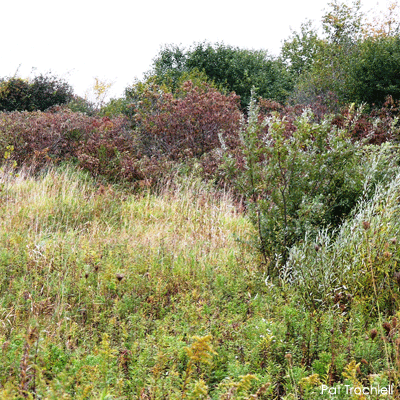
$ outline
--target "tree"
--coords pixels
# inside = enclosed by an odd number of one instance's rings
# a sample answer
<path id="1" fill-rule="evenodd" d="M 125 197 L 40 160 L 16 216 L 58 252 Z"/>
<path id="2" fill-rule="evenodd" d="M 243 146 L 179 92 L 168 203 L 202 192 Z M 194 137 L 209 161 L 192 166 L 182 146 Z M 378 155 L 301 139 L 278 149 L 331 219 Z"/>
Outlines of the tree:
<path id="1" fill-rule="evenodd" d="M 73 97 L 73 89 L 67 82 L 55 76 L 45 75 L 40 75 L 35 77 L 30 83 L 30 102 L 28 111 L 38 110 L 43 111 L 55 105 L 60 105 L 68 103 Z"/>
<path id="2" fill-rule="evenodd" d="M 322 21 L 324 35 L 323 39 L 318 39 L 309 25 L 303 24 L 301 33 L 293 35 L 290 41 L 286 41 L 282 49 L 282 57 L 294 74 L 298 74 L 294 91 L 291 97 L 291 101 L 297 103 L 313 103 L 317 97 L 329 97 L 328 93 L 332 93 L 338 98 L 341 105 L 352 102 L 365 102 L 371 105 L 381 106 L 389 95 L 396 99 L 400 98 L 400 69 L 399 23 L 396 17 L 398 6 L 393 2 L 381 19 L 374 18 L 372 22 L 366 22 L 366 17 L 361 11 L 360 0 L 354 0 L 350 5 L 336 0 L 328 4 L 330 8 L 324 15 Z"/>
<path id="3" fill-rule="evenodd" d="M 400 32 L 400 8 L 397 0 L 391 2 L 385 12 L 381 12 L 377 15 L 375 12 L 371 20 L 366 22 L 363 26 L 363 33 L 365 37 L 373 37 L 377 38 L 381 37 L 394 36 L 398 35 Z"/>
<path id="4" fill-rule="evenodd" d="M 147 78 L 155 77 L 155 82 L 160 85 L 164 83 L 171 87 L 173 89 L 180 85 L 178 83 L 182 74 L 187 71 L 186 62 L 187 57 L 184 49 L 176 45 L 165 45 L 160 51 L 157 56 L 153 59 L 153 63 L 151 71 L 147 73 Z"/>
<path id="5" fill-rule="evenodd" d="M 213 46 L 208 43 L 200 43 L 195 46 L 188 56 L 187 67 L 192 68 L 196 67 L 200 70 L 205 72 L 213 81 L 224 86 L 229 91 L 233 91 L 241 97 L 241 102 L 243 109 L 249 105 L 252 87 L 258 96 L 284 102 L 286 99 L 291 89 L 291 83 L 290 76 L 287 72 L 283 63 L 279 60 L 273 59 L 265 50 L 251 50 L 219 44 Z"/>
<path id="6" fill-rule="evenodd" d="M 351 83 L 349 86 L 350 93 L 349 94 L 353 100 L 361 103 L 363 102 L 379 106 L 383 104 L 387 96 L 391 96 L 395 99 L 400 99 L 400 36 L 382 36 L 377 38 L 371 37 L 364 40 L 360 45 L 360 56 L 356 61 L 350 75 Z"/>
<path id="7" fill-rule="evenodd" d="M 6 79 L 0 79 L 0 111 L 21 111 L 28 110 L 30 103 L 30 87 L 29 82 L 25 79 L 13 77 Z"/>
<path id="8" fill-rule="evenodd" d="M 304 71 L 309 71 L 312 66 L 316 56 L 323 42 L 318 36 L 316 29 L 312 26 L 312 21 L 309 20 L 301 24 L 300 32 L 293 31 L 290 37 L 284 41 L 280 55 L 291 74 L 296 78 L 300 76 Z"/>
<path id="9" fill-rule="evenodd" d="M 73 91 L 70 85 L 57 77 L 42 74 L 30 80 L 15 77 L 9 78 L 4 78 L 0 80 L 0 110 L 5 111 L 31 111 L 38 110 L 43 111 L 55 105 L 65 104 L 73 99 Z"/>
<path id="10" fill-rule="evenodd" d="M 362 23 L 364 16 L 361 10 L 361 0 L 353 0 L 352 5 L 347 5 L 346 3 L 335 0 L 327 4 L 332 9 L 324 15 L 322 19 L 323 30 L 324 30 L 326 39 L 330 44 L 343 45 L 350 43 L 356 44 L 362 36 Z"/>
<path id="11" fill-rule="evenodd" d="M 303 68 L 299 77 L 291 101 L 303 103 L 312 103 L 318 97 L 323 97 L 332 92 L 339 100 L 342 105 L 352 100 L 350 94 L 349 86 L 351 82 L 349 78 L 356 62 L 359 57 L 359 45 L 362 38 L 362 21 L 363 15 L 361 11 L 360 0 L 354 0 L 351 5 L 336 0 L 328 4 L 330 8 L 325 14 L 322 19 L 322 24 L 324 35 L 323 39 L 318 39 L 314 38 L 315 44 L 312 62 L 307 64 L 308 68 Z"/>
<path id="12" fill-rule="evenodd" d="M 213 45 L 205 42 L 195 44 L 187 50 L 174 46 L 165 46 L 154 60 L 152 69 L 148 75 L 156 76 L 157 84 L 163 83 L 173 87 L 179 86 L 177 83 L 182 75 L 195 71 L 202 73 L 220 89 L 230 92 L 234 92 L 241 97 L 242 108 L 246 109 L 249 103 L 251 90 L 254 86 L 257 95 L 283 102 L 287 97 L 292 87 L 290 76 L 283 62 L 278 59 L 273 59 L 265 50 L 248 50 L 217 43 Z"/>

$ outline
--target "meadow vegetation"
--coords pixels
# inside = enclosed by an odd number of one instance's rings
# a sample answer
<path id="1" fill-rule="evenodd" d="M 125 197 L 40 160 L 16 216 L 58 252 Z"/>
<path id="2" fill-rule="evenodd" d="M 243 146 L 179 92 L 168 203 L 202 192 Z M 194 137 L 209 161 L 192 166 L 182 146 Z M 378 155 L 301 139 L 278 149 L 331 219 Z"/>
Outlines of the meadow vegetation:
<path id="1" fill-rule="evenodd" d="M 36 79 L 3 78 L 0 84 L 0 399 L 250 399 L 287 400 L 399 398 L 400 394 L 400 222 L 399 83 L 398 79 L 399 29 L 395 3 L 381 19 L 365 20 L 357 0 L 350 5 L 334 1 L 322 20 L 323 36 L 308 21 L 284 43 L 277 59 L 262 51 L 246 50 L 220 44 L 198 43 L 188 50 L 172 45 L 162 48 L 144 79 L 133 83 L 121 98 L 103 102 L 106 86 L 96 80 L 97 104 L 75 96 L 67 84 L 53 77 L 40 76 Z"/>

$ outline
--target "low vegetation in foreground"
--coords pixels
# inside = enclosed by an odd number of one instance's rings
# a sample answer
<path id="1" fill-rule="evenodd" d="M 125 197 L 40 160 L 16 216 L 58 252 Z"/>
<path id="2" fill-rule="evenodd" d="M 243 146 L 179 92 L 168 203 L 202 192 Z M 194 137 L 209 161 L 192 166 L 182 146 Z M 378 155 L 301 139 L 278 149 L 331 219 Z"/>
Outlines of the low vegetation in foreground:
<path id="1" fill-rule="evenodd" d="M 248 346 L 256 346 L 260 338 L 259 324 L 265 316 L 261 302 L 256 294 L 263 290 L 263 275 L 249 252 L 235 240 L 235 235 L 246 238 L 250 230 L 250 223 L 239 214 L 226 193 L 214 193 L 195 179 L 167 185 L 159 195 L 128 195 L 109 186 L 95 185 L 93 180 L 70 168 L 63 170 L 51 170 L 35 178 L 23 173 L 16 177 L 4 171 L 1 176 L 1 322 L 1 395 L 3 399 L 18 397 L 53 398 L 149 398 L 176 397 L 198 391 L 207 392 L 206 387 L 217 385 L 219 394 L 228 391 L 230 383 L 241 381 L 239 376 L 248 374 Z"/>
<path id="2" fill-rule="evenodd" d="M 399 285 L 397 232 L 399 228 L 398 201 L 400 175 L 396 175 L 387 187 L 378 189 L 369 203 L 360 203 L 359 210 L 332 236 L 322 231 L 316 240 L 305 240 L 290 252 L 287 268 L 274 283 L 268 278 L 260 256 L 250 244 L 254 229 L 227 192 L 216 190 L 193 176 L 164 182 L 157 194 L 130 194 L 113 186 L 99 184 L 85 174 L 71 167 L 48 170 L 36 176 L 21 171 L 18 175 L 5 169 L 1 175 L 0 253 L 1 283 L 0 369 L 0 398 L 85 399 L 159 399 L 166 398 L 221 399 L 332 398 L 324 386 L 331 388 L 342 387 L 342 398 L 363 398 L 346 395 L 346 387 L 394 384 L 397 391 L 400 346 L 398 313 Z"/>

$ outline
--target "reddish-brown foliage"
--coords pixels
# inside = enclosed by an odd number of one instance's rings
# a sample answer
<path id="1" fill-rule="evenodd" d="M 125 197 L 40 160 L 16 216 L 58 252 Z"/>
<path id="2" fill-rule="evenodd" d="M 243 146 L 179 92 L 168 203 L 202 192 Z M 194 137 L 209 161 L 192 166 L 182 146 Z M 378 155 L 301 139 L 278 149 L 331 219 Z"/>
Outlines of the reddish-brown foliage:
<path id="1" fill-rule="evenodd" d="M 136 149 L 128 120 L 122 117 L 110 118 L 90 117 L 81 113 L 72 112 L 58 107 L 51 112 L 13 112 L 0 114 L 0 155 L 2 159 L 5 147 L 11 145 L 14 149 L 12 157 L 19 165 L 28 164 L 38 169 L 49 163 L 56 163 L 70 159 L 77 160 L 79 165 L 90 171 L 94 175 L 101 174 L 111 178 L 140 179 L 141 175 L 137 173 L 132 162 L 136 159 Z"/>
<path id="2" fill-rule="evenodd" d="M 194 157 L 198 158 L 213 149 L 220 146 L 218 135 L 219 131 L 224 131 L 226 137 L 230 138 L 237 137 L 240 125 L 241 113 L 239 109 L 239 98 L 236 94 L 225 95 L 205 84 L 202 88 L 195 86 L 189 81 L 183 84 L 180 96 L 175 97 L 170 93 L 166 93 L 152 89 L 146 92 L 143 100 L 136 109 L 135 119 L 143 153 L 150 157 L 166 157 L 171 160 L 182 160 Z"/>
<path id="3" fill-rule="evenodd" d="M 400 106 L 399 101 L 394 101 L 390 95 L 380 109 L 374 109 L 368 114 L 352 114 L 349 108 L 342 110 L 341 114 L 336 115 L 332 123 L 341 128 L 349 129 L 352 136 L 355 140 L 366 140 L 370 144 L 381 144 L 388 141 L 398 140 L 399 136 L 399 123 L 395 124 L 394 118 L 399 118 L 400 114 Z"/>
<path id="4" fill-rule="evenodd" d="M 26 164 L 39 168 L 47 164 L 71 159 L 94 175 L 100 175 L 115 181 L 154 183 L 177 163 L 192 165 L 194 159 L 202 165 L 204 176 L 226 184 L 221 167 L 221 153 L 215 150 L 221 146 L 218 135 L 222 130 L 224 139 L 238 170 L 244 167 L 243 156 L 239 150 L 238 139 L 242 115 L 239 109 L 239 97 L 233 94 L 227 96 L 207 85 L 196 87 L 190 81 L 183 84 L 179 91 L 173 95 L 153 86 L 144 90 L 139 100 L 132 104 L 133 118 L 119 116 L 114 118 L 90 116 L 59 107 L 47 112 L 20 112 L 0 113 L 0 161 L 3 157 L 7 146 L 13 146 L 12 157 L 19 166 Z M 355 140 L 366 139 L 368 143 L 378 144 L 390 140 L 398 140 L 399 127 L 394 118 L 399 116 L 399 104 L 389 98 L 383 107 L 368 114 L 359 114 L 348 108 L 337 112 L 332 120 L 332 124 L 349 131 Z M 286 119 L 285 134 L 289 136 L 297 129 L 293 122 L 304 111 L 305 105 L 287 106 L 265 99 L 259 99 L 260 120 L 276 112 Z M 316 123 L 321 121 L 330 109 L 322 101 L 311 106 Z M 260 132 L 260 139 L 266 133 L 266 129 Z"/>
<path id="5" fill-rule="evenodd" d="M 209 86 L 196 87 L 190 82 L 185 82 L 176 98 L 159 90 L 145 92 L 134 108 L 136 129 L 132 129 L 132 120 L 121 116 L 113 118 L 89 116 L 85 114 L 58 107 L 48 112 L 13 112 L 0 114 L 0 159 L 6 146 L 12 145 L 14 149 L 12 157 L 19 165 L 28 164 L 40 168 L 49 163 L 55 163 L 70 159 L 77 161 L 78 165 L 88 170 L 94 175 L 101 175 L 113 180 L 134 181 L 155 181 L 176 162 L 183 162 L 204 156 L 208 174 L 212 174 L 219 166 L 211 151 L 220 146 L 218 134 L 222 129 L 230 144 L 237 137 L 241 115 L 238 105 L 238 95 L 225 96 Z"/>
<path id="6" fill-rule="evenodd" d="M 314 104 L 306 105 L 284 106 L 276 102 L 270 100 L 259 98 L 260 116 L 260 120 L 270 115 L 274 112 L 277 112 L 281 118 L 285 117 L 286 125 L 285 135 L 291 135 L 296 129 L 292 122 L 303 112 L 305 108 L 310 108 L 314 116 L 315 122 L 320 122 L 329 115 L 333 115 L 332 120 L 332 124 L 349 132 L 354 140 L 366 140 L 370 144 L 381 144 L 387 141 L 398 140 L 399 132 L 399 124 L 395 125 L 395 117 L 399 118 L 400 114 L 400 105 L 399 101 L 395 101 L 389 96 L 383 106 L 379 109 L 374 109 L 368 113 L 358 113 L 354 108 L 348 107 L 339 109 L 333 96 L 329 96 L 327 100 L 320 96 Z"/>

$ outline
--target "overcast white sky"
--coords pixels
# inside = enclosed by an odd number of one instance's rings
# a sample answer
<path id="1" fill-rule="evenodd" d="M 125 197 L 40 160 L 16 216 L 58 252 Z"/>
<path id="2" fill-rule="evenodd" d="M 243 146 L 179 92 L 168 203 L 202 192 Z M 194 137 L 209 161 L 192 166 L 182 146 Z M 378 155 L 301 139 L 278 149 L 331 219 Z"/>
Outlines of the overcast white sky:
<path id="1" fill-rule="evenodd" d="M 205 40 L 252 49 L 267 49 L 273 54 L 278 54 L 282 41 L 290 35 L 290 28 L 297 30 L 306 19 L 315 20 L 316 27 L 320 25 L 321 17 L 330 0 L 248 0 L 244 1 L 220 0 L 204 0 L 193 2 L 186 0 L 115 0 L 111 1 L 91 0 L 0 0 L 0 42 L 0 77 L 13 76 L 18 69 L 18 76 L 25 77 L 48 72 L 64 78 L 74 87 L 75 93 L 82 95 L 93 85 L 95 77 L 114 82 L 112 92 L 114 96 L 121 95 L 124 88 L 149 69 L 152 61 L 162 45 L 171 43 L 186 46 Z M 386 9 L 388 0 L 361 0 L 365 9 Z"/>

